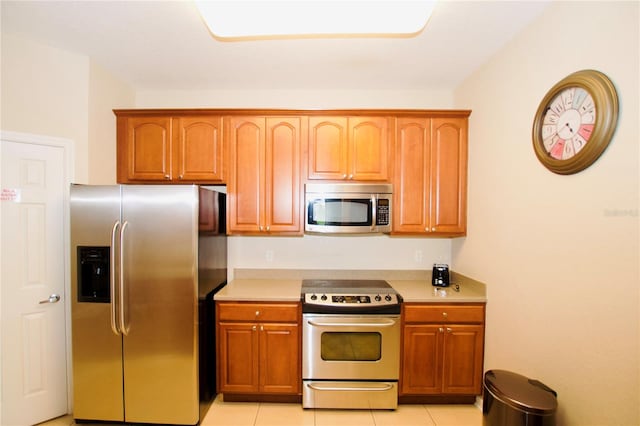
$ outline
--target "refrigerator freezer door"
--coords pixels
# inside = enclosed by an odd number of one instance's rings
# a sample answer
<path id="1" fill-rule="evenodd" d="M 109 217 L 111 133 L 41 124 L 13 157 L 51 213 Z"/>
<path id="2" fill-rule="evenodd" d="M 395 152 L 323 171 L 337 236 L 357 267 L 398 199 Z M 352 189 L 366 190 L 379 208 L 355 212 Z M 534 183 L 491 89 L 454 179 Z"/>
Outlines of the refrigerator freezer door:
<path id="1" fill-rule="evenodd" d="M 111 252 L 111 232 L 115 223 L 120 217 L 120 188 L 116 186 L 92 186 L 72 185 L 70 195 L 71 245 L 71 264 L 72 350 L 74 386 L 74 418 L 89 420 L 124 421 L 122 366 L 122 337 L 113 333 L 111 325 L 111 304 L 103 298 L 97 302 L 79 302 L 79 276 L 83 276 L 82 265 L 78 265 L 78 255 L 79 247 L 100 247 L 102 251 Z M 113 275 L 108 271 L 98 271 L 99 273 Z"/>
<path id="2" fill-rule="evenodd" d="M 196 424 L 199 420 L 198 388 L 197 279 L 198 239 L 198 189 L 194 186 L 134 186 L 126 185 L 122 187 L 123 196 L 122 215 L 124 234 L 122 239 L 124 284 L 123 304 L 126 335 L 123 339 L 124 379 L 124 393 L 127 422 L 182 424 Z"/>

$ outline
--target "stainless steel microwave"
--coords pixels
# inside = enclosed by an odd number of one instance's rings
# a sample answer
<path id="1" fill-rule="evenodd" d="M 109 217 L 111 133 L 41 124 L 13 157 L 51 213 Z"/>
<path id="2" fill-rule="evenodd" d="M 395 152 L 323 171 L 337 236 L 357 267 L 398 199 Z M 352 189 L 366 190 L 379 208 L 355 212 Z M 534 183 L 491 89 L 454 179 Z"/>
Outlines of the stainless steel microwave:
<path id="1" fill-rule="evenodd" d="M 392 184 L 345 183 L 325 183 L 321 184 L 305 184 L 305 233 L 336 234 L 387 233 L 391 232 L 392 202 Z"/>

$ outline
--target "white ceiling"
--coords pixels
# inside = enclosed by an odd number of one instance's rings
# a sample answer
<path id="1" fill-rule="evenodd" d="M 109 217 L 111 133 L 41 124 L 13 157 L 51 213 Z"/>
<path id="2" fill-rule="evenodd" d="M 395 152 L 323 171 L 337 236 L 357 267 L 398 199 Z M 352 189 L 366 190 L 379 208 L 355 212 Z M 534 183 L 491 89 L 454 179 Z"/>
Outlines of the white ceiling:
<path id="1" fill-rule="evenodd" d="M 48 44 L 85 55 L 137 89 L 145 90 L 288 89 L 294 90 L 351 89 L 355 90 L 378 89 L 408 90 L 427 89 L 452 90 L 542 12 L 551 0 L 517 1 L 466 1 L 440 0 L 424 31 L 414 38 L 351 38 L 266 40 L 260 41 L 220 41 L 212 38 L 191 1 L 13 1 L 1 0 L 1 27 L 3 33 L 17 33 L 44 41 Z"/>

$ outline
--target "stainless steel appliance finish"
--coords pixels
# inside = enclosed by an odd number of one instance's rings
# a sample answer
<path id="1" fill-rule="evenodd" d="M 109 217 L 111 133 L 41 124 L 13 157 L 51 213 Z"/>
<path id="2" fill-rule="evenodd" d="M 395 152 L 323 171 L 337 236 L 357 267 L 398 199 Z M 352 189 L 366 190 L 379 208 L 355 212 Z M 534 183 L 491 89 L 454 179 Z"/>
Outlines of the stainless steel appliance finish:
<path id="1" fill-rule="evenodd" d="M 386 281 L 382 280 L 303 280 L 302 286 L 303 300 L 303 313 L 327 313 L 370 314 L 381 313 L 400 314 L 400 306 L 401 298 Z"/>
<path id="2" fill-rule="evenodd" d="M 303 408 L 395 409 L 397 405 L 397 384 L 399 376 L 399 360 L 401 327 L 400 320 L 400 306 L 401 298 L 385 281 L 337 280 L 304 280 L 302 285 L 303 297 Z"/>
<path id="3" fill-rule="evenodd" d="M 305 233 L 348 233 L 352 234 L 373 233 L 391 233 L 392 202 L 393 192 L 391 184 L 337 183 L 333 184 L 305 184 Z"/>
<path id="4" fill-rule="evenodd" d="M 72 185 L 70 200 L 71 234 L 72 341 L 74 385 L 74 419 L 138 423 L 197 424 L 200 418 L 199 359 L 199 301 L 206 297 L 206 286 L 213 287 L 212 280 L 199 285 L 198 186 L 151 185 L 93 186 Z M 226 243 L 215 245 L 221 248 L 219 264 L 226 265 Z M 218 280 L 226 280 L 226 270 L 216 275 Z"/>

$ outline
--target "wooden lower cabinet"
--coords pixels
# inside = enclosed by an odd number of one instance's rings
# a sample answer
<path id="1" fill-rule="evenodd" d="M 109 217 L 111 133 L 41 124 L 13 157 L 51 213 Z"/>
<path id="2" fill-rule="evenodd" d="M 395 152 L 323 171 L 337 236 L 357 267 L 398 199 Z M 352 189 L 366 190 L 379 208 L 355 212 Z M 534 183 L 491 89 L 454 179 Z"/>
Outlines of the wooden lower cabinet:
<path id="1" fill-rule="evenodd" d="M 403 315 L 404 321 L 402 351 L 402 366 L 400 382 L 400 398 L 423 396 L 453 397 L 464 396 L 473 398 L 481 393 L 484 345 L 484 304 L 405 304 Z"/>
<path id="2" fill-rule="evenodd" d="M 244 400 L 258 399 L 259 395 L 301 395 L 301 364 L 300 303 L 262 303 L 216 302 L 216 330 L 218 373 L 218 391 L 226 396 L 242 395 Z"/>

